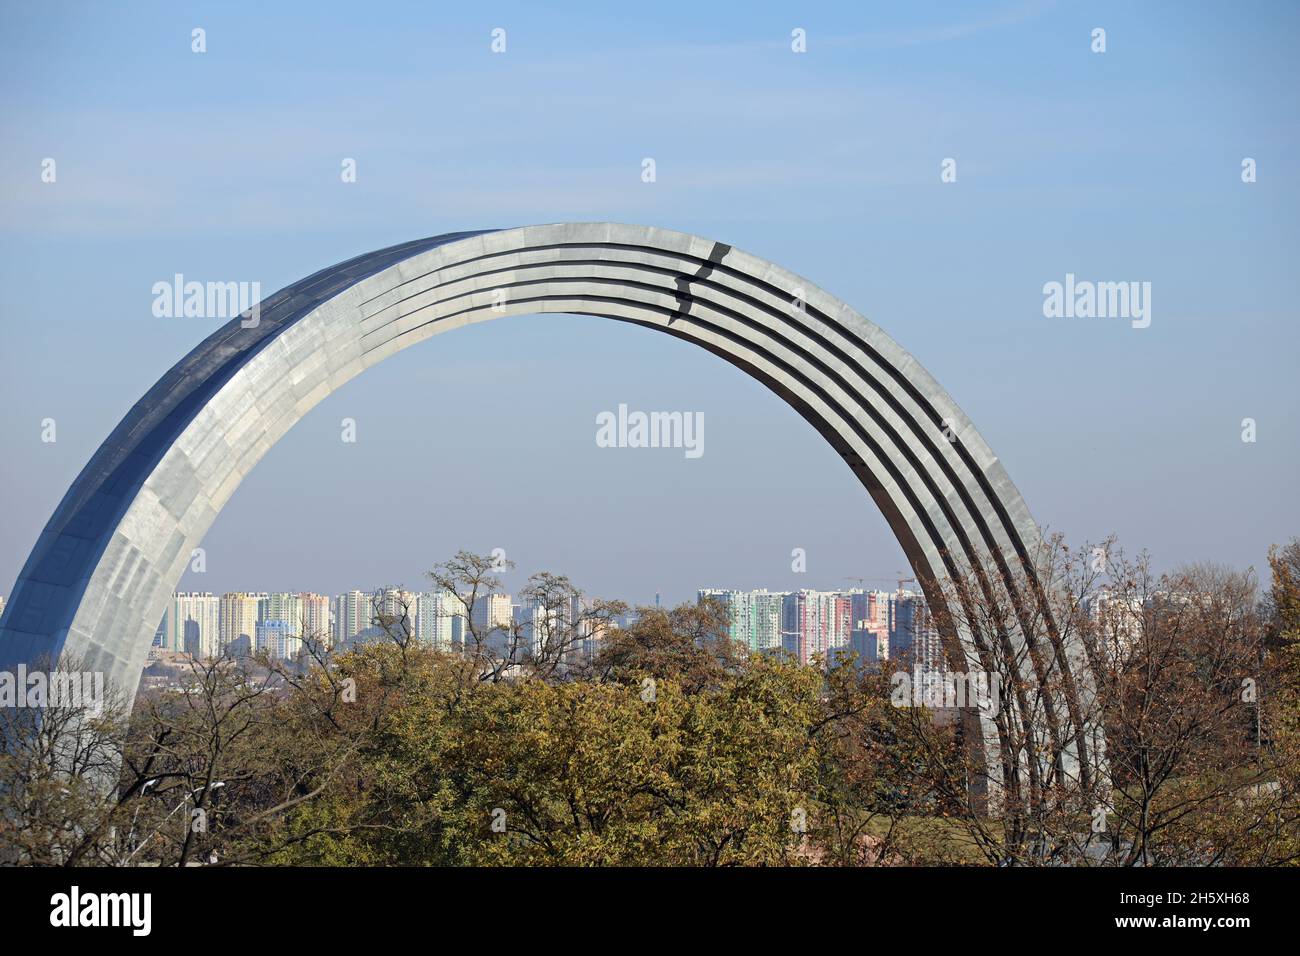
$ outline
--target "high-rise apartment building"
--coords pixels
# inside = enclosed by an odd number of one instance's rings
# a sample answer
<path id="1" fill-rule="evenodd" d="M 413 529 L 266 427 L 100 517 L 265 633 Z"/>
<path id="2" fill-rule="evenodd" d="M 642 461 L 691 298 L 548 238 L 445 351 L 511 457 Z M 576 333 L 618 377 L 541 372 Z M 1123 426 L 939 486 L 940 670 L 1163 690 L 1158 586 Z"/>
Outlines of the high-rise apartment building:
<path id="1" fill-rule="evenodd" d="M 299 628 L 302 617 L 301 599 L 297 593 L 291 592 L 276 592 L 265 595 L 259 602 L 259 622 L 282 621 L 294 628 Z"/>
<path id="2" fill-rule="evenodd" d="M 261 600 L 267 596 L 263 593 L 227 592 L 220 598 L 220 622 L 219 653 L 226 653 L 235 655 L 246 654 L 256 646 L 256 628 Z"/>
<path id="3" fill-rule="evenodd" d="M 389 587 L 376 590 L 370 597 L 372 620 L 367 636 L 373 638 L 385 638 L 404 642 L 417 637 L 418 596 L 406 590 Z"/>
<path id="4" fill-rule="evenodd" d="M 426 592 L 417 596 L 415 614 L 417 640 L 444 653 L 459 648 L 464 639 L 465 606 L 458 596 L 450 592 Z"/>
<path id="5" fill-rule="evenodd" d="M 355 590 L 337 596 L 335 600 L 334 621 L 334 646 L 343 647 L 360 638 L 371 625 L 373 614 L 370 594 Z"/>
<path id="6" fill-rule="evenodd" d="M 697 594 L 697 602 L 701 604 L 710 600 L 722 606 L 726 611 L 728 618 L 727 634 L 732 641 L 753 650 L 753 604 L 751 600 L 751 592 L 727 589 L 700 589 Z"/>
<path id="7" fill-rule="evenodd" d="M 785 593 L 761 590 L 750 593 L 752 626 L 750 647 L 758 652 L 769 653 L 779 650 L 782 646 L 782 616 Z"/>
<path id="8" fill-rule="evenodd" d="M 861 666 L 877 665 L 889 659 L 889 626 L 891 614 L 892 596 L 887 591 L 851 591 L 851 601 L 852 633 L 851 644 Z"/>
<path id="9" fill-rule="evenodd" d="M 933 626 L 922 595 L 911 591 L 888 592 L 868 590 L 772 592 L 764 590 L 700 589 L 698 600 L 716 600 L 728 611 L 727 633 L 732 639 L 754 651 L 767 652 L 783 649 L 806 665 L 821 656 L 829 666 L 856 653 L 860 666 L 876 666 L 892 658 L 912 655 L 914 647 L 924 667 L 941 668 L 944 659 L 938 632 Z"/>
<path id="10" fill-rule="evenodd" d="M 299 636 L 313 641 L 327 648 L 331 646 L 332 632 L 331 600 L 327 595 L 310 592 L 301 592 L 297 595 L 301 616 L 300 620 L 294 622 L 301 625 L 299 629 Z"/>
<path id="11" fill-rule="evenodd" d="M 513 608 L 509 594 L 490 594 L 477 597 L 471 612 L 470 620 L 478 641 L 491 648 L 495 653 L 503 655 L 509 651 L 513 618 Z"/>
<path id="12" fill-rule="evenodd" d="M 922 670 L 929 671 L 943 669 L 946 665 L 939 634 L 933 623 L 923 596 L 919 593 L 900 589 L 894 596 L 892 617 L 889 635 L 889 652 L 891 659 L 907 658 L 913 667 L 920 666 Z"/>
<path id="13" fill-rule="evenodd" d="M 579 607 L 574 616 L 578 623 L 578 635 L 579 639 L 578 652 L 583 660 L 591 661 L 599 652 L 603 641 L 608 635 L 611 629 L 616 626 L 612 621 L 603 617 L 583 617 L 582 611 Z"/>
<path id="14" fill-rule="evenodd" d="M 851 600 L 849 595 L 837 592 L 803 590 L 785 595 L 783 599 L 783 611 L 782 646 L 804 664 L 809 664 L 819 657 L 830 662 L 839 652 L 849 647 L 851 640 Z"/>
<path id="15" fill-rule="evenodd" d="M 566 601 L 549 608 L 539 601 L 513 606 L 513 621 L 519 634 L 521 650 L 535 658 L 545 657 L 553 661 L 557 655 L 570 660 L 584 651 L 584 640 L 592 635 L 589 628 L 582 634 L 583 628 L 573 623 L 581 620 L 580 600 L 575 598 L 572 602 Z"/>
<path id="16" fill-rule="evenodd" d="M 184 652 L 201 659 L 217 658 L 221 652 L 221 598 L 209 592 L 178 592 L 174 594 L 169 618 L 169 650 Z"/>
<path id="17" fill-rule="evenodd" d="M 698 600 L 714 599 L 727 609 L 729 622 L 728 631 L 729 637 L 751 651 L 768 652 L 779 649 L 782 645 L 782 609 L 786 593 L 763 590 L 746 591 L 723 589 L 701 589 L 698 593 Z"/>
<path id="18" fill-rule="evenodd" d="M 265 620 L 259 622 L 256 627 L 255 649 L 260 653 L 265 653 L 274 660 L 291 660 L 297 657 L 303 643 L 298 632 L 302 629 L 288 620 Z"/>

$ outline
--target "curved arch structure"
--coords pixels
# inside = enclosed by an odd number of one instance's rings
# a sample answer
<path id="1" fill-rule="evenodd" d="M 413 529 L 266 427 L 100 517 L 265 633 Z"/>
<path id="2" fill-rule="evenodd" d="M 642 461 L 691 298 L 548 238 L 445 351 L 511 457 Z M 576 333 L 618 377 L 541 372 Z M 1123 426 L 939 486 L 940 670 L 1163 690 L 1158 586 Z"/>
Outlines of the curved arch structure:
<path id="1" fill-rule="evenodd" d="M 803 278 L 724 244 L 659 228 L 607 223 L 568 223 L 442 235 L 380 250 L 320 271 L 263 301 L 258 326 L 245 329 L 237 318 L 206 339 L 145 394 L 99 449 L 61 501 L 21 572 L 0 625 L 0 664 L 64 658 L 99 671 L 128 695 L 134 692 L 156 627 L 192 553 L 238 485 L 273 444 L 327 394 L 382 359 L 434 335 L 497 316 L 553 312 L 597 315 L 643 325 L 695 342 L 764 382 L 815 426 L 860 479 L 896 534 L 937 616 L 950 660 L 960 669 L 981 659 L 956 615 L 942 612 L 941 582 L 970 572 L 1041 591 L 1033 573 L 1041 539 L 1027 508 L 1000 463 L 956 404 L 911 355 L 861 315 Z M 1066 640 L 1052 656 L 1062 673 L 1036 676 L 1045 700 L 1042 734 L 1074 741 L 1069 747 L 1086 769 L 1088 743 L 1079 714 L 1091 686 L 1081 648 Z"/>

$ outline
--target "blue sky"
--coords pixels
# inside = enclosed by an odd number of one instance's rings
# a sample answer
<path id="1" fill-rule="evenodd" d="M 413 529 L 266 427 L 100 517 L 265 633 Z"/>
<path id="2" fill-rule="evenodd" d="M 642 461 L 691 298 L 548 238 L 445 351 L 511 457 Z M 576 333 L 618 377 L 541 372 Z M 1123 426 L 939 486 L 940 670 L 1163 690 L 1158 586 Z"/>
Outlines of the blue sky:
<path id="1" fill-rule="evenodd" d="M 1261 568 L 1268 545 L 1300 534 L 1297 292 L 1298 8 L 1289 4 L 1104 3 L 746 4 L 734 13 L 705 4 L 75 4 L 40 3 L 0 11 L 0 544 L 0 593 L 5 593 L 63 491 L 120 417 L 217 320 L 154 318 L 151 285 L 178 272 L 195 279 L 260 281 L 266 294 L 328 264 L 393 242 L 455 230 L 567 220 L 624 220 L 696 232 L 781 263 L 855 306 L 916 355 L 963 407 L 1004 462 L 1039 521 L 1079 542 L 1113 533 L 1165 566 L 1200 559 Z M 805 422 L 741 372 L 681 341 L 597 318 L 507 318 L 440 337 L 396 357 L 327 398 L 261 462 L 207 536 L 208 573 L 186 577 L 187 589 L 339 589 L 421 581 L 421 571 L 459 548 L 504 549 L 523 571 L 564 570 L 593 593 L 642 601 L 688 599 L 699 586 L 832 587 L 906 567 L 901 551 L 855 479 Z M 704 412 L 706 455 L 596 448 L 594 415 L 618 406 Z M 1043 317 L 1042 285 L 1065 277 L 1152 282 L 1152 324 Z M 359 442 L 339 442 L 340 418 L 357 419 Z M 807 549 L 808 573 L 790 573 L 791 548 Z M 342 158 L 357 159 L 358 182 L 340 183 Z M 507 30 L 507 53 L 489 52 L 492 28 Z M 1258 182 L 1241 183 L 1242 157 L 1258 161 Z M 939 182 L 943 158 L 957 159 L 957 183 Z M 808 53 L 790 52 L 793 28 L 807 30 Z M 190 52 L 192 28 L 206 29 L 208 52 Z M 40 442 L 43 418 L 57 420 L 58 442 Z M 1244 417 L 1257 419 L 1258 442 L 1240 441 Z M 44 157 L 57 160 L 57 183 L 40 182 Z M 1090 51 L 1092 28 L 1107 30 L 1107 52 Z M 657 182 L 640 181 L 642 158 L 656 159 Z"/>

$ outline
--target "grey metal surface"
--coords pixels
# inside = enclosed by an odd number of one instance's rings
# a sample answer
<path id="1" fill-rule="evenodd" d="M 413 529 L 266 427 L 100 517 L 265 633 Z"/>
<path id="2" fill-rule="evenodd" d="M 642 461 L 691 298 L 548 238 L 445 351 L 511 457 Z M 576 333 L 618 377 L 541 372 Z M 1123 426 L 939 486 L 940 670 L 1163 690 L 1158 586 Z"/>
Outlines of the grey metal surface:
<path id="1" fill-rule="evenodd" d="M 1008 581 L 1030 579 L 1042 544 L 1037 527 L 1002 465 L 958 406 L 913 357 L 870 321 L 805 279 L 721 243 L 654 227 L 603 223 L 565 223 L 434 237 L 371 253 L 319 272 L 265 300 L 258 328 L 245 330 L 236 319 L 205 340 L 147 392 L 91 459 L 48 523 L 18 579 L 0 625 L 0 665 L 66 656 L 107 674 L 119 689 L 133 694 L 155 629 L 191 554 L 239 483 L 278 439 L 329 392 L 394 353 L 440 333 L 498 316 L 554 312 L 592 314 L 637 323 L 698 343 L 766 383 L 812 423 L 857 474 L 898 538 L 931 602 L 939 600 L 939 582 L 975 567 Z M 1077 737 L 1081 757 L 1086 744 L 1079 715 L 1091 691 L 1081 648 L 1066 638 L 1055 656 L 1064 672 L 1042 682 L 1044 735 Z M 978 665 L 978 651 L 958 625 L 944 628 L 949 656 Z"/>

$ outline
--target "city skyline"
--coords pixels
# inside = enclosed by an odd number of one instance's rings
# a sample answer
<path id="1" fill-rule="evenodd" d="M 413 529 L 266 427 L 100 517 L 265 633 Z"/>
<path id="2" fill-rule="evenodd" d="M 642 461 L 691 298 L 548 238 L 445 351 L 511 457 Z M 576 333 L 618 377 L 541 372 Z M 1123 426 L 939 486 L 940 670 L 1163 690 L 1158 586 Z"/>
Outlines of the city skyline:
<path id="1" fill-rule="evenodd" d="M 463 639 L 466 619 L 483 632 L 531 626 L 537 613 L 554 613 L 525 599 L 516 604 L 510 592 L 494 590 L 479 594 L 471 613 L 462 597 L 436 587 L 420 590 L 383 586 L 331 594 L 311 591 L 176 591 L 155 633 L 152 647 L 212 659 L 243 641 L 240 653 L 268 649 L 267 640 L 280 639 L 278 658 L 294 657 L 302 648 L 301 639 L 308 636 L 338 650 L 357 640 L 384 636 L 375 626 L 381 616 L 408 629 L 410 638 L 448 650 Z M 791 590 L 698 588 L 695 601 L 717 600 L 728 613 L 728 635 L 752 652 L 786 651 L 804 665 L 846 647 L 856 651 L 864 662 L 880 663 L 907 650 L 916 631 L 930 632 L 908 608 L 914 604 L 928 617 L 921 591 L 903 588 L 901 579 L 896 589 L 802 587 Z M 610 619 L 623 628 L 657 605 L 632 605 Z M 574 617 L 579 603 L 588 604 L 594 599 L 587 595 L 575 595 Z M 757 604 L 767 604 L 765 621 L 760 623 Z M 288 637 L 296 641 L 292 649 L 283 641 Z"/>

